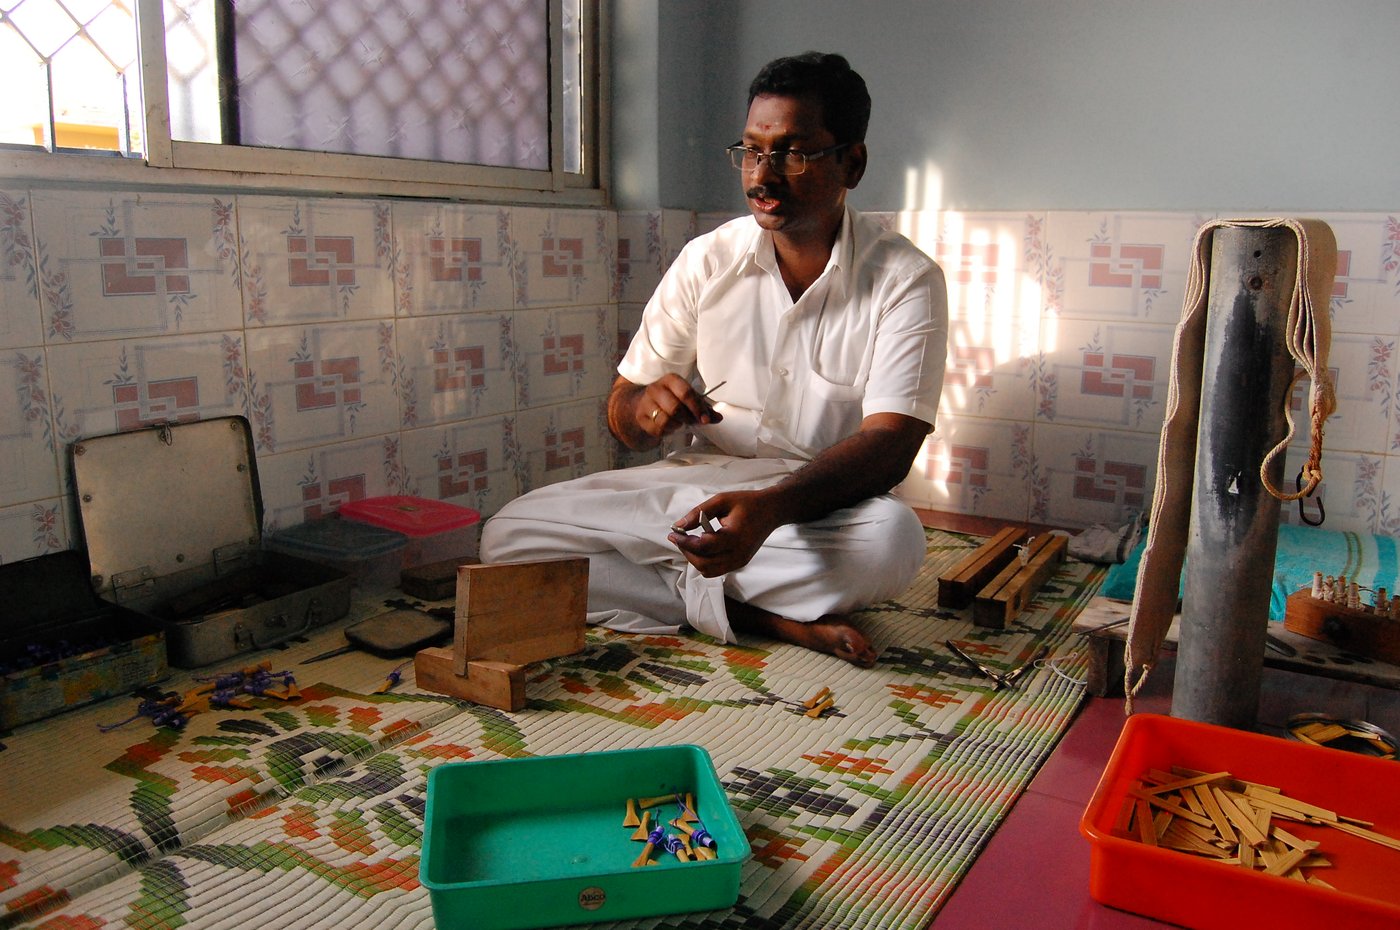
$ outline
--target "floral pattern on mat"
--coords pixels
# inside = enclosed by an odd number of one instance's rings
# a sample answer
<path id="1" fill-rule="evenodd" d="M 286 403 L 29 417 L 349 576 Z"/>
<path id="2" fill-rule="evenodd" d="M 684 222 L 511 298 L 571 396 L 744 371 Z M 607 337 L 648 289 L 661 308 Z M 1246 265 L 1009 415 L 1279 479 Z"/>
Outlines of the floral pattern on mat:
<path id="1" fill-rule="evenodd" d="M 297 725 L 260 718 L 256 727 L 271 727 L 257 753 L 258 771 L 278 788 L 245 815 L 184 838 L 161 856 L 88 882 L 86 889 L 54 884 L 49 900 L 27 912 L 35 927 L 114 925 L 163 928 L 230 925 L 232 909 L 243 907 L 260 930 L 296 930 L 327 922 L 355 928 L 432 928 L 430 900 L 417 875 L 428 771 L 437 765 L 470 760 L 694 743 L 708 750 L 754 852 L 742 869 L 740 900 L 731 909 L 637 921 L 626 926 L 706 928 L 866 927 L 922 930 L 1068 725 L 1083 693 L 1070 622 L 1098 585 L 1101 569 L 1068 562 L 1008 631 L 984 630 L 971 625 L 967 611 L 946 611 L 936 604 L 937 576 L 978 543 L 976 538 L 931 531 L 929 560 L 916 584 L 896 601 L 865 612 L 860 619 L 882 657 L 878 667 L 866 671 L 806 650 L 755 640 L 734 647 L 701 637 L 629 636 L 591 628 L 584 653 L 537 666 L 528 684 L 528 708 L 516 714 L 465 703 L 364 757 L 353 738 L 342 763 L 335 740 L 296 739 L 321 732 L 308 711 Z M 1000 692 L 949 655 L 946 638 L 975 649 L 984 663 L 1009 670 L 1047 646 L 1060 667 L 1040 666 Z M 156 771 L 170 758 L 233 776 L 243 760 L 219 754 L 256 726 L 242 722 L 215 740 L 166 751 Z M 802 702 L 824 685 L 837 699 L 833 712 L 816 720 L 804 716 Z M 6 886 L 5 860 L 17 832 L 0 834 L 0 888 Z M 346 714 L 385 706 L 344 694 Z"/>

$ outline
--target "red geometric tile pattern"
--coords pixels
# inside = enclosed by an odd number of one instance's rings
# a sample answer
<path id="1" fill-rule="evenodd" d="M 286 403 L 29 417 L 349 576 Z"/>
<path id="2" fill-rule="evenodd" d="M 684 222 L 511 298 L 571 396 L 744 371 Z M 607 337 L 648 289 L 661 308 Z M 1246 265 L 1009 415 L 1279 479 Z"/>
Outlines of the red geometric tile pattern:
<path id="1" fill-rule="evenodd" d="M 1083 353 L 1083 370 L 1081 377 L 1081 392 L 1085 394 L 1112 397 L 1130 397 L 1135 400 L 1150 400 L 1153 396 L 1153 379 L 1156 358 L 1150 356 L 1109 354 L 1099 351 L 1095 352 L 1087 351 Z"/>
<path id="2" fill-rule="evenodd" d="M 434 391 L 439 393 L 460 390 L 468 387 L 481 389 L 485 384 L 485 350 L 482 345 L 457 347 L 450 349 L 442 348 L 433 350 Z"/>
<path id="3" fill-rule="evenodd" d="M 355 241 L 353 237 L 308 236 L 288 236 L 288 277 L 290 286 L 353 286 L 356 282 L 356 272 L 354 266 L 354 247 Z"/>
<path id="4" fill-rule="evenodd" d="M 105 237 L 99 239 L 99 255 L 105 259 L 119 259 L 101 262 L 103 296 L 151 295 L 163 292 L 167 294 L 188 294 L 191 290 L 187 240 L 183 238 L 123 237 Z"/>
<path id="5" fill-rule="evenodd" d="M 485 491 L 488 487 L 488 456 L 485 449 L 476 449 L 448 456 L 439 456 L 438 461 L 438 478 L 439 498 L 445 500 L 461 495 Z"/>
<path id="6" fill-rule="evenodd" d="M 1163 285 L 1163 266 L 1165 249 L 1164 245 L 1139 245 L 1104 242 L 1096 242 L 1090 244 L 1090 286 L 1109 287 L 1138 287 L 1151 290 L 1161 289 Z"/>
<path id="7" fill-rule="evenodd" d="M 342 404 L 353 404 L 361 402 L 362 392 L 358 385 L 360 381 L 360 360 L 355 357 L 315 360 L 303 360 L 294 362 L 294 374 L 296 381 L 297 411 L 331 408 Z"/>
<path id="8" fill-rule="evenodd" d="M 583 240 L 579 238 L 567 238 L 545 237 L 542 242 L 542 272 L 545 277 L 577 277 L 583 274 Z"/>
<path id="9" fill-rule="evenodd" d="M 142 428 L 167 422 L 178 423 L 199 420 L 199 380 L 193 376 L 153 381 L 118 384 L 113 386 L 113 399 L 118 429 L 123 431 Z"/>
<path id="10" fill-rule="evenodd" d="M 1082 500 L 1106 503 L 1115 503 L 1133 507 L 1141 507 L 1145 499 L 1147 466 L 1135 463 L 1107 461 L 1101 464 L 1094 458 L 1087 456 L 1075 456 L 1074 498 Z"/>
<path id="11" fill-rule="evenodd" d="M 483 281 L 482 254 L 482 240 L 478 238 L 462 238 L 432 237 L 428 240 L 430 279 L 437 282 Z"/>

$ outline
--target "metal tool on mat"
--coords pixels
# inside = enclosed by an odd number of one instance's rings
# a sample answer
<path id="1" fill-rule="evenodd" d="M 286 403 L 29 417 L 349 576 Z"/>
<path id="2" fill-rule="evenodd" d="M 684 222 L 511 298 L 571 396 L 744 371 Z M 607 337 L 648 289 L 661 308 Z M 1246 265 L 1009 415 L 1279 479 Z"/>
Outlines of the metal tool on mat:
<path id="1" fill-rule="evenodd" d="M 383 657 L 397 657 L 414 654 L 420 649 L 446 641 L 452 637 L 454 607 L 427 608 L 404 599 L 395 598 L 384 601 L 385 605 L 395 608 L 388 613 L 374 616 L 351 626 L 344 631 L 349 643 L 304 660 L 299 664 L 307 665 L 359 650 Z"/>
<path id="2" fill-rule="evenodd" d="M 961 649 L 950 640 L 945 640 L 945 646 L 958 658 L 993 683 L 994 690 L 999 690 L 1012 684 L 1027 671 L 1048 654 L 1050 648 L 1043 644 L 1027 661 L 1005 673 L 999 673 L 979 662 Z"/>

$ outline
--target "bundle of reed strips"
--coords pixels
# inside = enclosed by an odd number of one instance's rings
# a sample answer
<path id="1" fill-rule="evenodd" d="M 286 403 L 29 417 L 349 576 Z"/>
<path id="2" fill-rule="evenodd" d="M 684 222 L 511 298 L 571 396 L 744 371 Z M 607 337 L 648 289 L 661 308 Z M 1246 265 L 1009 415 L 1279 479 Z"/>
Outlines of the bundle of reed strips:
<path id="1" fill-rule="evenodd" d="M 1281 823 L 1291 822 L 1330 827 L 1400 852 L 1400 839 L 1374 831 L 1372 823 L 1286 796 L 1279 788 L 1237 779 L 1228 772 L 1207 773 L 1173 766 L 1169 773 L 1150 769 L 1130 788 L 1113 831 L 1115 835 L 1309 883 L 1333 887 L 1310 871 L 1332 866 L 1319 841 L 1299 838 Z"/>

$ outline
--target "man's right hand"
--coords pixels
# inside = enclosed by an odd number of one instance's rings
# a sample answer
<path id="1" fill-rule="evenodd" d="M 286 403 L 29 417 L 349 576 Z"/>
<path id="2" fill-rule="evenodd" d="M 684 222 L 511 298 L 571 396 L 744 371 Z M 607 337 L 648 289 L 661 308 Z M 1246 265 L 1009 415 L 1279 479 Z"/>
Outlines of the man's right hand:
<path id="1" fill-rule="evenodd" d="M 675 374 L 666 374 L 656 381 L 644 386 L 635 384 L 620 377 L 614 383 L 608 404 L 608 423 L 612 434 L 630 448 L 637 450 L 655 447 L 666 434 L 690 424 L 707 424 L 719 422 L 722 417 L 702 394 L 696 391 L 689 382 Z"/>

